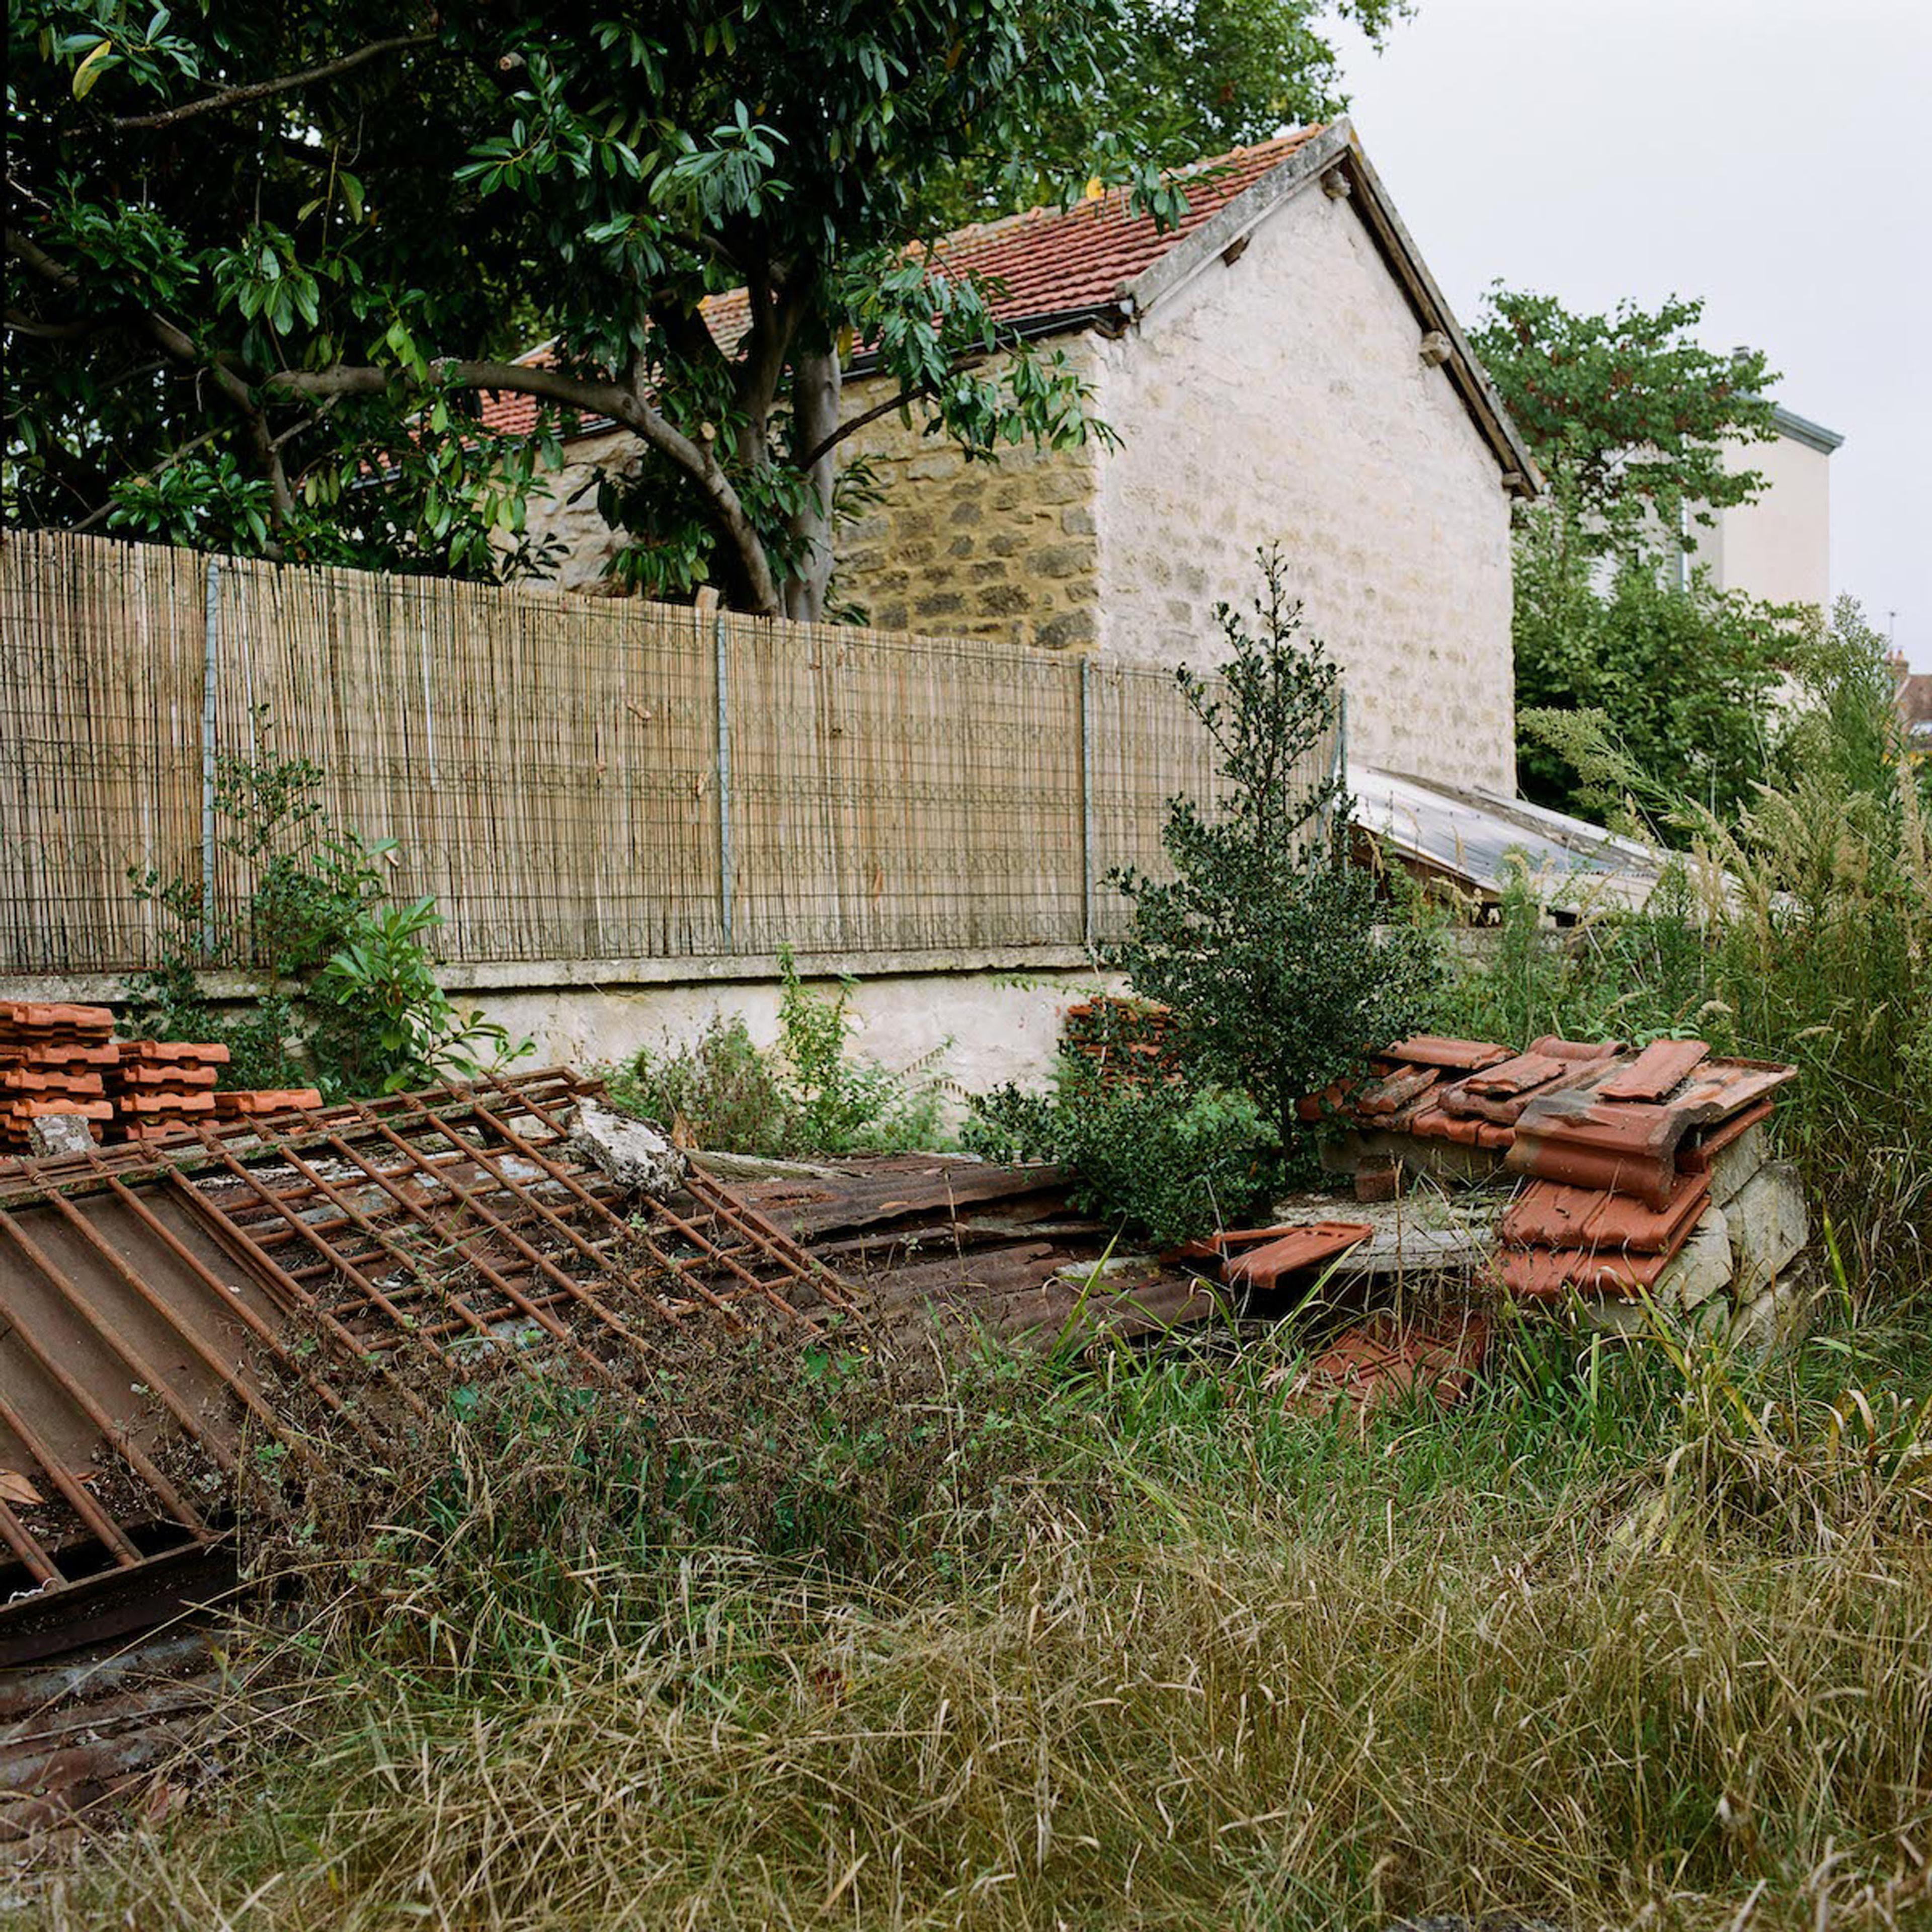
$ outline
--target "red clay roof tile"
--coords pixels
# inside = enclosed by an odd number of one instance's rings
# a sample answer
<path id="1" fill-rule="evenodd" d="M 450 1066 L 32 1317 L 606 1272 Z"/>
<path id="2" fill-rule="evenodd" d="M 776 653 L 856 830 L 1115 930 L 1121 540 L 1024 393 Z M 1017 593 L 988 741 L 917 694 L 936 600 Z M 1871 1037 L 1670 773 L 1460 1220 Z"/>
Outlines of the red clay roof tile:
<path id="1" fill-rule="evenodd" d="M 1682 1177 L 1664 1210 L 1654 1210 L 1628 1196 L 1548 1181 L 1533 1182 L 1511 1205 L 1501 1222 L 1499 1234 L 1505 1246 L 1589 1250 L 1600 1253 L 1628 1252 L 1671 1256 L 1688 1239 L 1708 1199 L 1708 1176 Z"/>
<path id="2" fill-rule="evenodd" d="M 1496 1065 L 1514 1057 L 1510 1048 L 1497 1044 L 1443 1036 L 1424 1035 L 1412 1036 L 1389 1048 L 1381 1058 L 1451 1070 L 1474 1071 Z"/>
<path id="3" fill-rule="evenodd" d="M 1660 1100 L 1664 1098 L 1709 1055 L 1708 1045 L 1701 1041 L 1662 1040 L 1653 1042 L 1598 1089 L 1600 1096 L 1607 1100 Z"/>
<path id="4" fill-rule="evenodd" d="M 1283 1275 L 1316 1266 L 1344 1252 L 1371 1236 L 1374 1228 L 1367 1224 L 1322 1221 L 1297 1227 L 1281 1239 L 1251 1250 L 1223 1264 L 1223 1279 L 1231 1287 L 1266 1289 L 1276 1286 Z"/>
<path id="5" fill-rule="evenodd" d="M 1042 208 L 956 232 L 935 245 L 930 256 L 936 272 L 956 280 L 970 274 L 1000 285 L 988 292 L 988 305 L 995 320 L 1008 326 L 1103 305 L 1118 299 L 1124 286 L 1324 129 L 1316 125 L 1207 160 L 1178 173 L 1186 185 L 1188 210 L 1175 227 L 1160 230 L 1150 216 L 1132 213 L 1123 190 L 1063 208 Z M 502 434 L 528 435 L 536 428 L 539 406 L 533 398 L 488 392 L 480 400 L 483 427 Z M 728 355 L 742 338 L 748 323 L 748 306 L 741 290 L 708 298 L 702 310 L 713 335 Z M 524 359 L 542 366 L 552 358 L 542 349 Z"/>

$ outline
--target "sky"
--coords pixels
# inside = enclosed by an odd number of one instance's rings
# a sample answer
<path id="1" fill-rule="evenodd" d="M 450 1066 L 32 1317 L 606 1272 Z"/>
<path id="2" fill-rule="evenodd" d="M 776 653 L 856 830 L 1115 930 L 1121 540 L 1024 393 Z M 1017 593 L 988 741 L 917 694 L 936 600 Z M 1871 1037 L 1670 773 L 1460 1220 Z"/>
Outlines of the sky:
<path id="1" fill-rule="evenodd" d="M 1471 322 L 1492 280 L 1555 296 L 1571 308 L 1598 313 L 1627 296 L 1648 308 L 1673 293 L 1706 301 L 1702 338 L 1714 350 L 1749 344 L 1768 353 L 1779 402 L 1846 438 L 1831 461 L 1833 591 L 1852 595 L 1919 670 L 1932 671 L 1932 0 L 1418 0 L 1378 55 L 1352 27 L 1339 32 L 1352 113 L 1366 151 L 1460 320 Z"/>

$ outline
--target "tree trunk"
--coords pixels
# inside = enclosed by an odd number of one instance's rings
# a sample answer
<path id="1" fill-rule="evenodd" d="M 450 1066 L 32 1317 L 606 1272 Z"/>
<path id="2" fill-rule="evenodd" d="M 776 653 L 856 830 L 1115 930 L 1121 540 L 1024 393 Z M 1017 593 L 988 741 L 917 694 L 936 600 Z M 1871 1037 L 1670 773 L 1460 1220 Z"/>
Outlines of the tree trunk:
<path id="1" fill-rule="evenodd" d="M 833 568 L 832 509 L 836 465 L 834 454 L 828 449 L 808 472 L 808 501 L 790 520 L 797 559 L 795 573 L 784 585 L 784 614 L 800 622 L 822 621 Z M 842 373 L 836 347 L 794 354 L 792 446 L 800 458 L 826 443 L 837 430 L 842 399 Z"/>

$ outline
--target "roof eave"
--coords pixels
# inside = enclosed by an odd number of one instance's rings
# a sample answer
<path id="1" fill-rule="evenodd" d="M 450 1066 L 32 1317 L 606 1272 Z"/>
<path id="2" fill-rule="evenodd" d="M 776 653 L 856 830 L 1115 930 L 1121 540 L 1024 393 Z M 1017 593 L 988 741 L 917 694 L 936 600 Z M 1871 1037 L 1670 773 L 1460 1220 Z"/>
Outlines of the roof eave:
<path id="1" fill-rule="evenodd" d="M 1346 166 L 1359 212 L 1425 326 L 1442 331 L 1451 344 L 1451 356 L 1443 365 L 1469 413 L 1492 447 L 1511 493 L 1528 499 L 1542 493 L 1545 480 L 1527 443 L 1472 347 L 1365 153 L 1351 123 L 1346 118 L 1336 124 L 1347 141 Z"/>
<path id="2" fill-rule="evenodd" d="M 1498 461 L 1506 488 L 1526 498 L 1540 494 L 1544 482 L 1534 457 L 1477 358 L 1363 150 L 1351 120 L 1345 116 L 1295 150 L 1156 262 L 1122 286 L 1119 294 L 1138 316 L 1174 295 L 1271 214 L 1338 167 L 1346 170 L 1352 200 L 1425 330 L 1440 330 L 1452 346 L 1444 370 Z"/>
<path id="3" fill-rule="evenodd" d="M 1778 434 L 1826 455 L 1834 453 L 1845 441 L 1844 435 L 1820 425 L 1779 404 L 1773 404 L 1773 424 Z"/>

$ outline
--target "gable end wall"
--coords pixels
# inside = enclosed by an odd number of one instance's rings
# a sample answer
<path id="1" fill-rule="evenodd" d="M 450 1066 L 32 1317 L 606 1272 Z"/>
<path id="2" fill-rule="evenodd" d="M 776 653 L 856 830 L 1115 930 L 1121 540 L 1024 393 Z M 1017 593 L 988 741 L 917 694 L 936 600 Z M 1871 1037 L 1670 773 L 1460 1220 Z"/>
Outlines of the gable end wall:
<path id="1" fill-rule="evenodd" d="M 1256 550 L 1279 538 L 1310 623 L 1344 667 L 1352 757 L 1402 772 L 1514 790 L 1510 508 L 1496 460 L 1443 371 L 1420 361 L 1420 326 L 1351 206 L 1310 189 L 1263 220 L 1232 266 L 1216 260 L 1118 342 L 1100 344 L 1100 410 L 1124 440 L 1100 464 L 1101 650 L 1135 660 L 1210 664 L 1217 641 L 1209 613 L 1219 599 L 1247 603 L 1258 587 Z"/>

